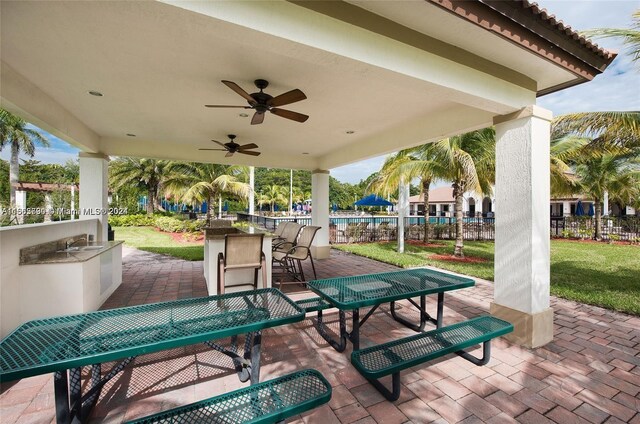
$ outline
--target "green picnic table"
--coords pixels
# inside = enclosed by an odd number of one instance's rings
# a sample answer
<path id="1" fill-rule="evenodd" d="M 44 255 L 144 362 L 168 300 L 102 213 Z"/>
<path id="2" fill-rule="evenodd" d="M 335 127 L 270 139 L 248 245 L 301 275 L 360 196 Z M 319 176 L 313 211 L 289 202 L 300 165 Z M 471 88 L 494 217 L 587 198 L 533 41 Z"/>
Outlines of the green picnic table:
<path id="1" fill-rule="evenodd" d="M 202 342 L 233 359 L 234 365 L 241 381 L 250 380 L 252 385 L 259 382 L 261 334 L 263 329 L 304 320 L 304 311 L 277 289 L 272 288 L 200 298 L 195 298 L 100 311 L 31 321 L 22 325 L 0 342 L 0 383 L 53 372 L 57 423 L 82 422 L 86 420 L 104 385 L 127 366 L 136 356 Z M 231 336 L 234 342 L 239 334 L 246 334 L 243 355 L 217 344 L 214 340 Z M 91 366 L 91 385 L 84 395 L 81 388 L 81 370 L 83 366 Z M 120 360 L 105 376 L 101 376 L 101 363 Z"/>
<path id="2" fill-rule="evenodd" d="M 339 323 L 340 329 L 339 342 L 328 334 L 322 321 L 322 310 L 318 309 L 318 323 L 317 328 L 321 336 L 335 349 L 340 352 L 345 351 L 347 339 L 352 342 L 354 351 L 360 349 L 360 328 L 382 303 L 390 303 L 391 314 L 395 320 L 416 331 L 423 331 L 426 322 L 433 322 L 438 329 L 443 325 L 444 292 L 475 286 L 474 280 L 438 271 L 421 268 L 380 273 L 316 280 L 307 283 L 308 287 L 330 305 L 339 309 Z M 411 323 L 399 315 L 395 309 L 395 302 L 404 298 L 419 310 L 420 320 L 418 324 Z M 438 294 L 436 319 L 432 318 L 426 311 L 426 295 Z M 352 331 L 347 333 L 345 311 L 352 310 Z M 359 309 L 365 307 L 372 307 L 360 321 Z M 415 297 L 420 297 L 420 305 L 414 301 Z"/>

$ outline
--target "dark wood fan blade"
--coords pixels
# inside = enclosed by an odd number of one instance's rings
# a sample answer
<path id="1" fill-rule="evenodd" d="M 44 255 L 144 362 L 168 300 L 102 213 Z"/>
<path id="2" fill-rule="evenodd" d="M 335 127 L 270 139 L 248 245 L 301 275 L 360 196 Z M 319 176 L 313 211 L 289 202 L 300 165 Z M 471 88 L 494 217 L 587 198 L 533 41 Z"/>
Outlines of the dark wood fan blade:
<path id="1" fill-rule="evenodd" d="M 254 156 L 258 156 L 262 153 L 261 152 L 247 151 L 245 151 L 239 150 L 238 153 L 243 154 Z"/>
<path id="2" fill-rule="evenodd" d="M 256 112 L 253 116 L 251 122 L 252 125 L 261 124 L 264 120 L 264 113 Z"/>
<path id="3" fill-rule="evenodd" d="M 299 122 L 301 123 L 306 121 L 309 117 L 309 116 L 295 112 L 283 109 L 273 108 L 269 110 L 271 111 L 270 112 L 281 117 Z"/>
<path id="4" fill-rule="evenodd" d="M 225 157 L 229 157 L 233 156 L 234 152 L 229 151 L 225 156 Z"/>
<path id="5" fill-rule="evenodd" d="M 228 149 L 217 149 L 205 148 L 201 148 L 197 150 L 208 151 L 225 151 Z"/>
<path id="6" fill-rule="evenodd" d="M 246 144 L 239 147 L 239 150 L 243 150 L 252 149 L 258 148 L 259 146 L 253 143 L 249 143 L 251 144 Z"/>
<path id="7" fill-rule="evenodd" d="M 289 104 L 304 100 L 308 97 L 299 89 L 295 89 L 288 92 L 282 94 L 271 99 L 267 101 L 267 105 L 275 107 Z"/>
<path id="8" fill-rule="evenodd" d="M 226 105 L 205 105 L 205 107 L 210 108 L 236 108 L 251 109 L 251 107 L 249 106 L 244 106 Z"/>
<path id="9" fill-rule="evenodd" d="M 223 147 L 226 151 L 227 150 L 227 146 L 223 143 L 219 141 L 211 139 L 213 140 L 210 141 L 212 141 Z"/>
<path id="10" fill-rule="evenodd" d="M 223 80 L 222 79 L 222 83 L 247 100 L 251 105 L 255 105 L 257 103 L 248 93 L 235 83 L 231 81 Z"/>

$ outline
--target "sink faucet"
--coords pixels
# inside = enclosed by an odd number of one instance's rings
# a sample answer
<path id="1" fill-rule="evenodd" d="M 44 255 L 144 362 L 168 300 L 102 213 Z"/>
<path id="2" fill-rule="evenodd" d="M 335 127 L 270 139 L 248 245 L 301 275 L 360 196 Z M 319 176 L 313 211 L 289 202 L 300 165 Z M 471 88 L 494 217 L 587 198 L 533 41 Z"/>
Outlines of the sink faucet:
<path id="1" fill-rule="evenodd" d="M 66 249 L 67 249 L 71 248 L 74 244 L 80 241 L 85 241 L 86 243 L 86 237 L 82 237 L 75 240 L 76 241 L 72 241 L 70 240 L 66 241 Z"/>

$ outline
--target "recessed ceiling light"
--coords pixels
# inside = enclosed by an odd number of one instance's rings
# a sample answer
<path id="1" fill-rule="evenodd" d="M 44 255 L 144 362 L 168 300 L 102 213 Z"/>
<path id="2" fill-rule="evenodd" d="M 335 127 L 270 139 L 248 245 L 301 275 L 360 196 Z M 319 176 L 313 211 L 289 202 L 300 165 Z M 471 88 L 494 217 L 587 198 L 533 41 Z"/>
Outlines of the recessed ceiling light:
<path id="1" fill-rule="evenodd" d="M 97 91 L 89 91 L 88 93 L 93 96 L 100 97 L 104 96 L 103 95 L 103 94 Z"/>
<path id="2" fill-rule="evenodd" d="M 307 155 L 310 153 L 306 152 L 302 152 L 303 155 Z"/>
<path id="3" fill-rule="evenodd" d="M 347 129 L 346 134 L 353 134 L 356 132 L 353 130 L 348 130 Z"/>
<path id="4" fill-rule="evenodd" d="M 136 135 L 131 133 L 127 133 L 126 135 L 130 137 L 136 137 Z"/>
<path id="5" fill-rule="evenodd" d="M 239 116 L 245 118 L 249 116 L 248 114 L 244 113 L 240 113 Z"/>

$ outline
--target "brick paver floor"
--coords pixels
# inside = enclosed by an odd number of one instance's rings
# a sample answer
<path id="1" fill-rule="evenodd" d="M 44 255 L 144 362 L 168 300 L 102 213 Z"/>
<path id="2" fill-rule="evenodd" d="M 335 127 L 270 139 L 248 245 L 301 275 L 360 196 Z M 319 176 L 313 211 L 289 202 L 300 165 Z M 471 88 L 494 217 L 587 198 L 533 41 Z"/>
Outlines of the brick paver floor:
<path id="1" fill-rule="evenodd" d="M 396 402 L 388 402 L 356 372 L 349 362 L 350 349 L 338 354 L 318 336 L 310 314 L 305 322 L 264 331 L 261 378 L 265 380 L 299 369 L 310 367 L 320 370 L 333 385 L 333 397 L 329 404 L 291 420 L 296 423 L 426 423 L 431 422 L 546 423 L 640 423 L 640 318 L 564 300 L 551 298 L 555 314 L 555 341 L 534 351 L 513 345 L 501 339 L 494 341 L 491 362 L 486 366 L 478 367 L 454 355 L 402 372 L 402 396 Z M 229 391 L 244 386 L 228 368 L 231 364 L 228 358 L 200 345 L 138 357 L 133 365 L 106 385 L 92 416 L 92 422 L 117 423 Z M 127 249 L 123 267 L 123 284 L 105 304 L 105 308 L 207 295 L 200 262 L 189 262 Z M 0 423 L 49 423 L 54 421 L 53 385 L 51 376 L 45 375 L 3 385 L 0 394 Z M 487 312 L 492 296 L 492 284 L 478 279 L 475 287 L 445 295 L 445 324 Z M 395 269 L 388 265 L 333 250 L 331 259 L 317 262 L 318 278 L 367 273 Z M 378 343 L 413 333 L 391 319 L 387 308 L 380 308 L 362 328 L 362 345 Z M 295 299 L 311 295 L 297 286 L 287 286 L 286 291 Z M 434 300 L 430 299 L 428 307 L 434 309 Z M 402 312 L 412 314 L 405 304 Z"/>

